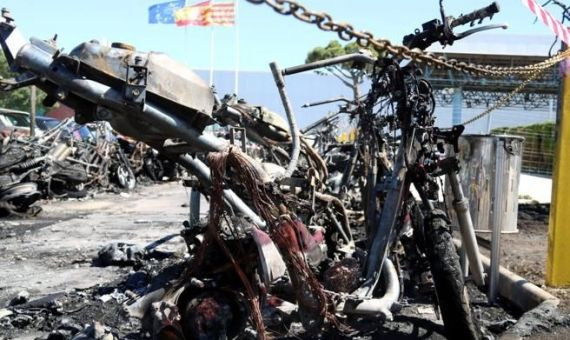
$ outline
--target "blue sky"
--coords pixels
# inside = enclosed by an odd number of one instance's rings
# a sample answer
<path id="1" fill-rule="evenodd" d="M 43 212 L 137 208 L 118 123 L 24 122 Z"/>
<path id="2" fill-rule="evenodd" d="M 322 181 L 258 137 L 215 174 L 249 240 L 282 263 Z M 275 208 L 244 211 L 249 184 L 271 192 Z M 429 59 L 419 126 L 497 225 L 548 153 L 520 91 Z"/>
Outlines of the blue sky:
<path id="1" fill-rule="evenodd" d="M 95 38 L 104 41 L 119 41 L 129 43 L 144 51 L 152 50 L 165 52 L 195 69 L 208 69 L 210 65 L 210 28 L 198 27 L 179 28 L 174 25 L 148 24 L 148 7 L 163 1 L 159 0 L 100 0 L 94 1 L 80 0 L 2 0 L 2 6 L 10 9 L 17 24 L 27 37 L 34 36 L 47 39 L 57 32 L 59 45 L 68 51 L 81 42 Z M 239 0 L 240 69 L 254 71 L 268 71 L 268 62 L 277 61 L 284 67 L 302 63 L 308 51 L 315 46 L 323 45 L 336 37 L 333 33 L 320 32 L 317 28 L 300 22 L 291 17 L 280 16 L 266 6 L 258 6 Z M 404 35 L 411 32 L 424 22 L 439 16 L 437 0 L 404 0 L 400 1 L 376 0 L 302 0 L 305 5 L 314 10 L 329 12 L 335 20 L 350 22 L 356 27 L 367 30 L 398 43 Z M 507 22 L 511 27 L 506 31 L 496 31 L 497 35 L 537 35 L 550 42 L 551 32 L 539 22 L 533 24 L 534 16 L 517 0 L 500 0 L 501 12 L 495 16 L 493 23 Z M 235 65 L 236 29 L 220 27 L 214 30 L 215 69 L 232 70 Z M 445 4 L 449 15 L 456 15 L 488 5 L 490 1 L 472 0 L 468 1 L 446 0 Z M 555 7 L 548 7 L 558 17 L 559 12 Z"/>

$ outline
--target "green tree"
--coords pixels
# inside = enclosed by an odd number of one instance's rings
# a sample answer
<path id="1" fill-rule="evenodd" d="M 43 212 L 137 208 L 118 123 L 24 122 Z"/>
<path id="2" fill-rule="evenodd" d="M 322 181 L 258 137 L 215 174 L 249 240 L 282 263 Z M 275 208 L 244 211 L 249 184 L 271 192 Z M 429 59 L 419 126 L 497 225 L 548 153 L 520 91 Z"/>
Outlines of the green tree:
<path id="1" fill-rule="evenodd" d="M 22 88 L 8 92 L 0 92 L 0 107 L 5 108 L 29 112 L 31 110 L 30 101 L 30 86 L 25 88 Z M 5 79 L 14 77 L 17 74 L 12 73 L 6 60 L 3 54 L 0 52 L 0 76 Z M 40 115 L 45 111 L 45 107 L 41 103 L 45 97 L 45 95 L 41 90 L 37 90 L 36 103 L 36 112 Z"/>
<path id="2" fill-rule="evenodd" d="M 363 82 L 367 73 L 367 68 L 355 68 L 349 63 L 345 63 L 325 68 L 327 73 L 331 74 L 337 78 L 345 85 L 351 89 L 355 100 L 360 97 L 360 86 Z M 323 47 L 317 47 L 309 52 L 306 58 L 306 63 L 312 62 L 358 52 L 362 50 L 354 41 L 343 46 L 338 41 L 334 40 L 329 42 L 329 44 Z M 375 50 L 371 49 L 367 51 L 375 57 L 379 55 Z M 317 71 L 320 74 L 325 74 L 325 72 Z"/>

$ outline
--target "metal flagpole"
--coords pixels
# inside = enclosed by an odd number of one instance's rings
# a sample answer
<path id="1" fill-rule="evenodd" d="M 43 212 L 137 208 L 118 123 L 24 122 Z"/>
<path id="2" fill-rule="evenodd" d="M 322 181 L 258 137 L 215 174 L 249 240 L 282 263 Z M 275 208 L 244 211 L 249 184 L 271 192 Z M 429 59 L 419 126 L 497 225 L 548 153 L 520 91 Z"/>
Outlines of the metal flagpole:
<path id="1" fill-rule="evenodd" d="M 209 84 L 210 88 L 213 84 L 214 66 L 214 29 L 215 28 L 211 27 L 210 42 L 210 63 L 209 80 Z"/>
<path id="2" fill-rule="evenodd" d="M 188 26 L 184 26 L 184 43 L 185 49 L 184 47 L 184 52 L 187 52 L 189 44 L 188 39 Z M 188 56 L 186 62 L 188 65 L 192 65 L 190 55 L 191 57 L 191 53 L 188 53 Z"/>
<path id="3" fill-rule="evenodd" d="M 189 45 L 188 38 L 188 27 L 186 24 L 184 27 L 184 47 L 185 45 L 184 52 L 185 52 Z M 186 62 L 188 65 L 191 65 L 191 61 L 189 57 L 188 57 L 188 61 L 187 59 Z M 183 8 L 187 6 L 188 4 L 188 0 L 185 0 L 184 2 L 184 6 Z M 188 53 L 188 54 L 190 57 L 191 53 Z"/>
<path id="4" fill-rule="evenodd" d="M 234 0 L 235 20 L 236 46 L 235 72 L 234 77 L 234 92 L 237 96 L 238 95 L 239 71 L 240 52 L 239 43 L 239 15 L 238 6 L 239 0 Z"/>

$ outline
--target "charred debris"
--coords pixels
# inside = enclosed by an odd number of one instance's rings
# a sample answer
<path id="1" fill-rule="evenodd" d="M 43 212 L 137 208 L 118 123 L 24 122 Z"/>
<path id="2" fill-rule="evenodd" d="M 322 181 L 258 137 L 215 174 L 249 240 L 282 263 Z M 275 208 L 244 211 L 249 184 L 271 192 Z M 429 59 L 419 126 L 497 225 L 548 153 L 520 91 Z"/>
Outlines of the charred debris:
<path id="1" fill-rule="evenodd" d="M 167 159 L 160 157 L 157 152 L 144 144 L 114 133 L 107 123 L 101 122 L 79 126 L 68 118 L 61 122 L 56 126 L 37 137 L 9 135 L 2 140 L 0 146 L 0 216 L 15 215 L 37 215 L 41 210 L 41 200 L 52 199 L 86 198 L 98 191 L 112 191 L 117 192 L 134 190 L 137 182 L 147 183 L 168 178 L 177 178 L 176 165 Z"/>

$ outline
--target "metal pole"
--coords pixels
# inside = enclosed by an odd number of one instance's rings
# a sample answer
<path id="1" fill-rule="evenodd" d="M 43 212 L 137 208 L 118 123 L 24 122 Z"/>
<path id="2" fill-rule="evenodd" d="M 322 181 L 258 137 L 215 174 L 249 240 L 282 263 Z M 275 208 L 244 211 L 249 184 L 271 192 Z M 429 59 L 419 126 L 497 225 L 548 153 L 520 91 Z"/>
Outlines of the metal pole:
<path id="1" fill-rule="evenodd" d="M 239 89 L 238 87 L 239 79 L 239 74 L 240 52 L 240 45 L 239 22 L 239 15 L 238 6 L 239 2 L 240 1 L 236 0 L 234 1 L 235 11 L 235 30 L 236 38 L 235 36 L 236 44 L 236 52 L 235 50 L 236 56 L 235 63 L 234 86 L 234 92 L 238 97 L 238 93 Z"/>
<path id="2" fill-rule="evenodd" d="M 491 246 L 490 273 L 490 277 L 488 297 L 488 302 L 493 303 L 498 296 L 499 280 L 500 252 L 501 223 L 501 218 L 504 211 L 503 188 L 504 162 L 505 162 L 504 141 L 499 139 L 496 142 L 496 161 L 493 205 L 493 210 Z"/>
<path id="3" fill-rule="evenodd" d="M 270 66 L 277 87 L 288 119 L 292 140 L 292 148 L 290 160 L 285 173 L 283 177 L 290 177 L 295 169 L 296 169 L 300 151 L 300 138 L 294 113 L 292 109 L 291 104 L 285 90 L 285 85 L 282 71 L 278 67 L 276 63 L 272 62 Z"/>
<path id="4" fill-rule="evenodd" d="M 214 68 L 214 54 L 215 50 L 214 41 L 214 29 L 215 28 L 211 27 L 210 38 L 210 61 L 209 80 L 209 84 L 210 88 L 213 84 Z"/>
<path id="5" fill-rule="evenodd" d="M 30 89 L 30 136 L 33 137 L 35 136 L 35 132 L 36 104 L 36 86 L 31 86 Z"/>
<path id="6" fill-rule="evenodd" d="M 192 187 L 190 195 L 190 216 L 189 220 L 191 226 L 195 226 L 199 224 L 200 218 L 200 205 L 201 195 L 198 189 L 194 187 Z"/>
<path id="7" fill-rule="evenodd" d="M 376 59 L 365 54 L 361 53 L 353 53 L 328 59 L 316 61 L 314 62 L 291 67 L 285 68 L 282 72 L 283 75 L 291 75 L 316 69 L 339 64 L 349 62 L 358 62 L 370 64 L 374 64 L 376 61 Z"/>
<path id="8" fill-rule="evenodd" d="M 570 266 L 568 262 L 570 255 L 570 248 L 567 243 L 570 238 L 570 229 L 567 224 L 570 219 L 570 210 L 568 206 L 568 199 L 570 195 L 570 150 L 570 63 L 564 61 L 560 64 L 562 73 L 560 91 L 556 121 L 556 141 L 554 171 L 552 179 L 552 197 L 551 201 L 546 272 L 546 284 L 557 287 L 570 285 Z"/>

